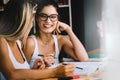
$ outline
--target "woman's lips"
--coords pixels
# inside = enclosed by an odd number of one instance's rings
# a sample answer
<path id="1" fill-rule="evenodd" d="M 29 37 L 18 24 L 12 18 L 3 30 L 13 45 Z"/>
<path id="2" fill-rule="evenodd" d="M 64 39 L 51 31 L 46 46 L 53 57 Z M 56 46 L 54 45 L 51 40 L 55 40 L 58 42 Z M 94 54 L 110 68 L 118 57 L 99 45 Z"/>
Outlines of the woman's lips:
<path id="1" fill-rule="evenodd" d="M 51 28 L 53 26 L 51 25 L 46 25 L 45 23 L 44 27 L 47 28 Z"/>

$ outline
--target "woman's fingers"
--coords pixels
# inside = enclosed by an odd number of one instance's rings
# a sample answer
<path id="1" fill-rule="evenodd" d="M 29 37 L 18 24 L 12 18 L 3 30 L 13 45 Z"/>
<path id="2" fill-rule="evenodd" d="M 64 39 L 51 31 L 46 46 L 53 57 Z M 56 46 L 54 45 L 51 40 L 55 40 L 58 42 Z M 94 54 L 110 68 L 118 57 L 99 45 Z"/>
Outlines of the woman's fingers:
<path id="1" fill-rule="evenodd" d="M 59 22 L 58 20 L 57 25 L 56 31 L 59 33 L 61 33 L 60 28 Z"/>
<path id="2" fill-rule="evenodd" d="M 45 56 L 44 57 L 44 61 L 47 67 L 53 64 L 54 62 L 54 54 L 50 54 Z"/>
<path id="3" fill-rule="evenodd" d="M 45 64 L 43 60 L 44 59 L 39 59 L 41 58 L 35 60 L 33 68 L 36 69 L 41 69 L 45 68 Z"/>
<path id="4" fill-rule="evenodd" d="M 68 65 L 63 65 L 59 66 L 55 69 L 57 69 L 56 72 L 56 76 L 58 77 L 60 77 L 63 76 L 61 77 L 66 76 L 64 77 L 72 76 L 75 68 L 75 65 L 73 64 L 66 64 Z"/>

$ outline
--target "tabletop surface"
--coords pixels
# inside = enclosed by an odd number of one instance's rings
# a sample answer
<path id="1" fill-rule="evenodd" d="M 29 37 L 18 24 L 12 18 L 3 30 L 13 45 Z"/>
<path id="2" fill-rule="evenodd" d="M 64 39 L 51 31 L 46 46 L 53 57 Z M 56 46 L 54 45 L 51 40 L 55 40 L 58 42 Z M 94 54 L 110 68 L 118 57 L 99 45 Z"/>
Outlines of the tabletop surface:
<path id="1" fill-rule="evenodd" d="M 102 73 L 101 69 L 97 69 L 94 73 L 87 75 L 80 75 L 80 78 L 74 79 L 66 79 L 68 78 L 64 79 L 56 78 L 42 79 L 45 80 L 103 80 L 101 75 Z M 89 63 L 88 61 L 87 65 Z M 76 63 L 76 62 L 75 61 L 75 63 Z M 85 62 L 84 61 L 84 63 L 85 63 Z M 79 64 L 79 63 L 78 62 L 78 64 Z M 78 75 L 78 74 L 77 73 L 77 75 Z"/>

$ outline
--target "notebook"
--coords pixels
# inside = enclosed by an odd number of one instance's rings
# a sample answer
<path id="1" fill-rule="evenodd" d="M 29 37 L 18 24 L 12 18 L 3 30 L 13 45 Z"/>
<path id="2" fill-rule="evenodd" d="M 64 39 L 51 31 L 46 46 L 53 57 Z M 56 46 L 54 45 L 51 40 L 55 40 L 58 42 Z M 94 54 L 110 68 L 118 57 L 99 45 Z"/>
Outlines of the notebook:
<path id="1" fill-rule="evenodd" d="M 71 63 L 76 65 L 77 68 L 75 68 L 73 75 L 90 75 L 94 73 L 99 69 L 102 67 L 102 62 L 64 62 L 64 63 L 68 64 L 66 63 Z M 49 68 L 54 68 L 60 65 L 63 65 L 61 64 L 55 64 L 53 65 Z"/>

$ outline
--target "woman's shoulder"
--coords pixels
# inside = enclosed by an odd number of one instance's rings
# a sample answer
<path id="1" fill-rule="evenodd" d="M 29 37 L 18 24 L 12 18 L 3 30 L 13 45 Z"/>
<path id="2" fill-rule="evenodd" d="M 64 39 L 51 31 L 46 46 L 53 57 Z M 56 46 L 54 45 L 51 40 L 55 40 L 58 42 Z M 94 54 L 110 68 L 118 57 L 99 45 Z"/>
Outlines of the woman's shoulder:
<path id="1" fill-rule="evenodd" d="M 64 36 L 62 35 L 55 35 L 57 38 L 58 39 L 64 38 Z"/>
<path id="2" fill-rule="evenodd" d="M 68 36 L 64 35 L 57 35 L 57 38 L 60 40 L 67 39 Z"/>
<path id="3" fill-rule="evenodd" d="M 65 42 L 67 38 L 65 35 L 57 35 L 58 42 L 61 43 Z"/>
<path id="4" fill-rule="evenodd" d="M 32 37 L 30 36 L 29 35 L 26 41 L 26 44 L 30 46 L 34 46 L 34 41 Z"/>

